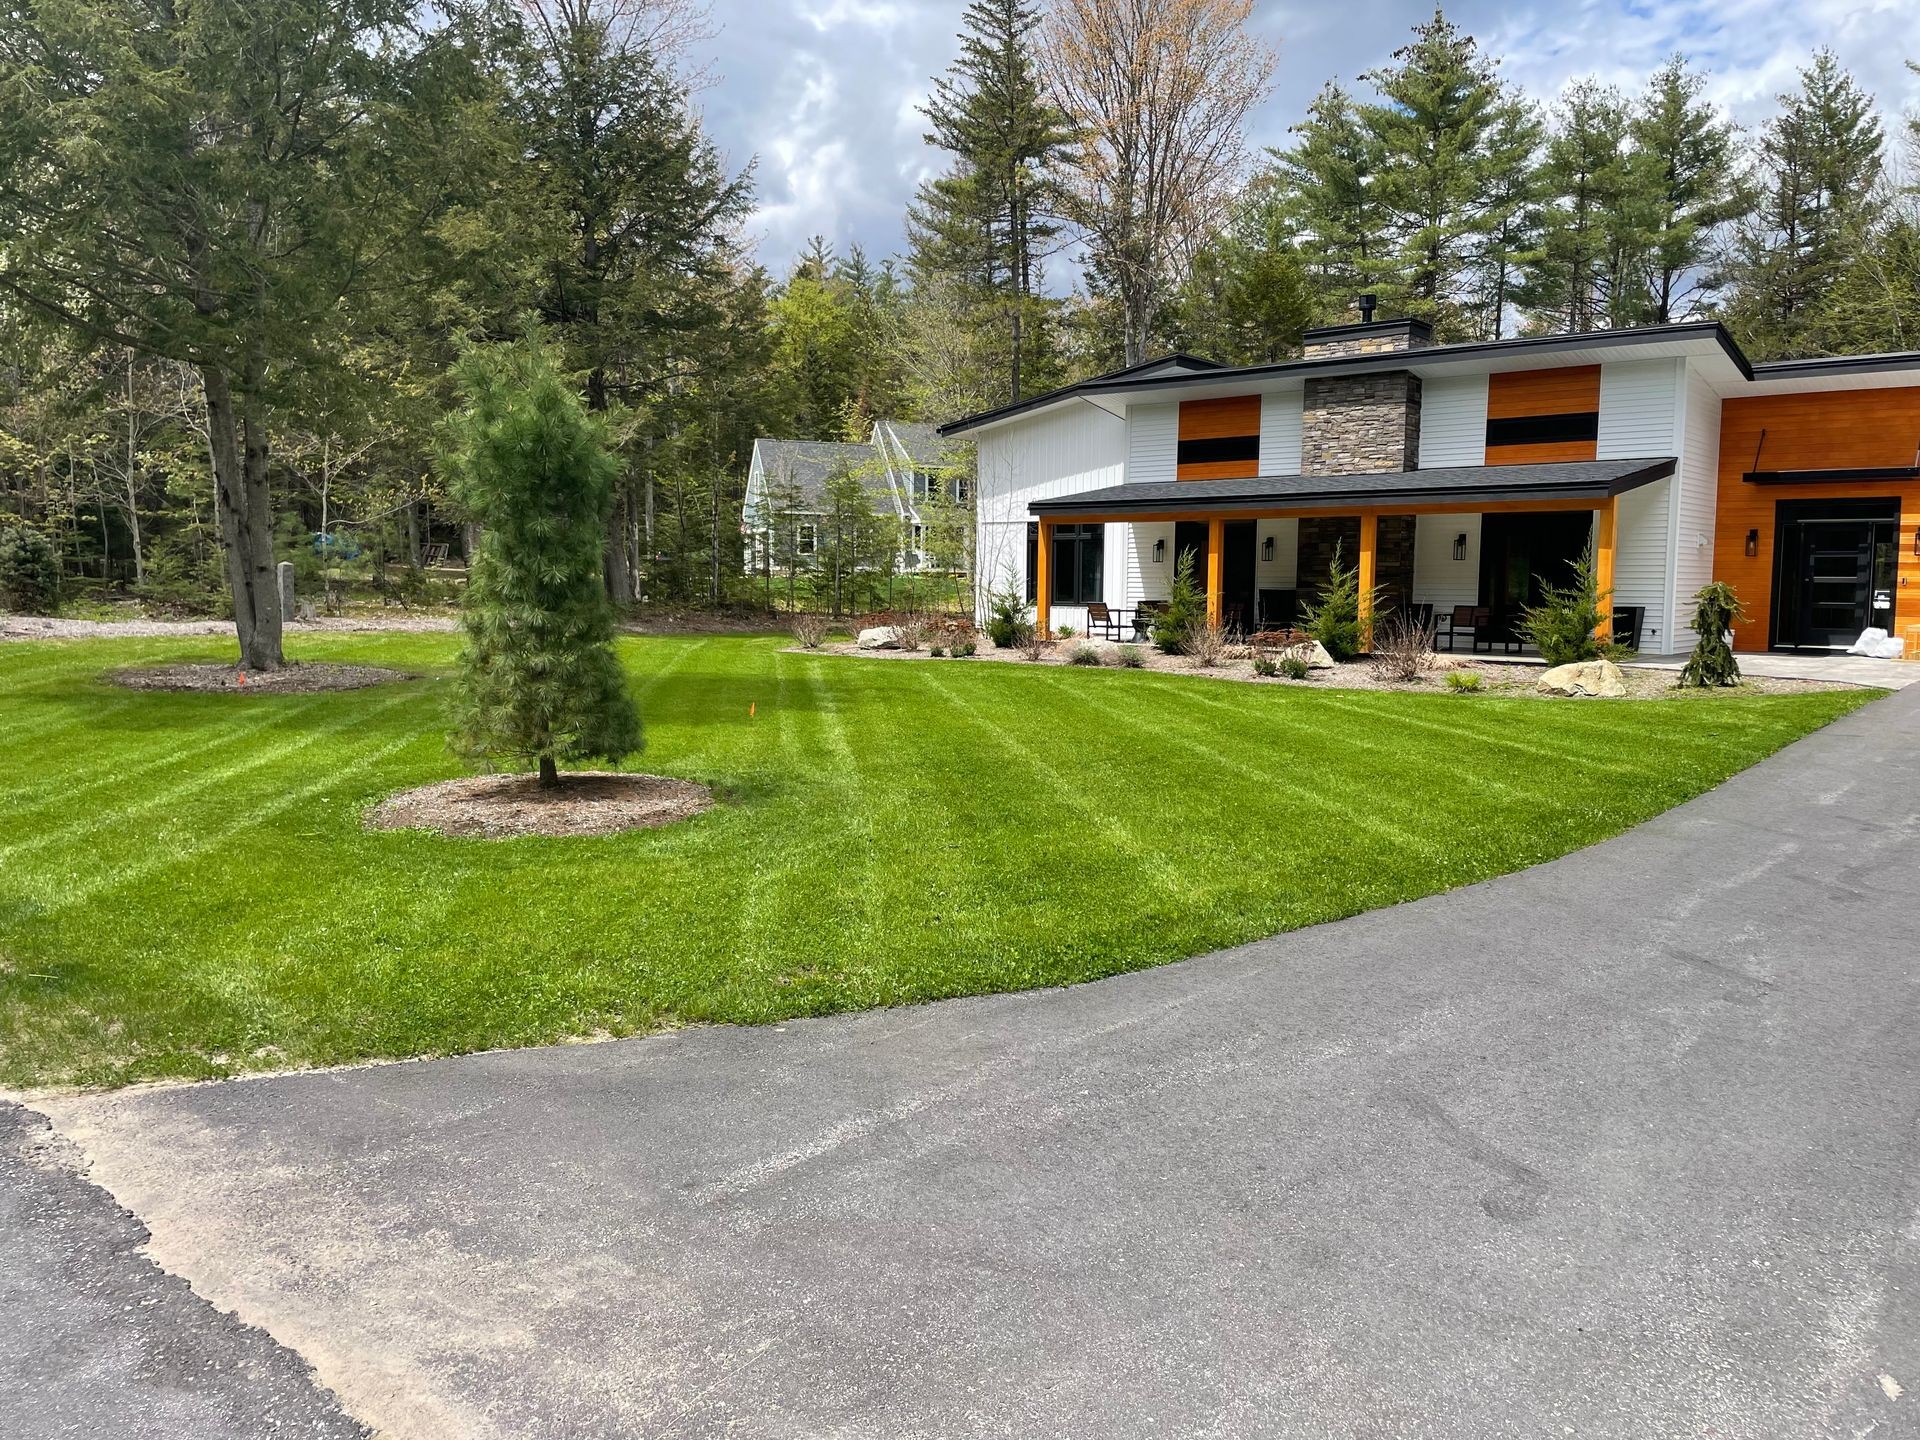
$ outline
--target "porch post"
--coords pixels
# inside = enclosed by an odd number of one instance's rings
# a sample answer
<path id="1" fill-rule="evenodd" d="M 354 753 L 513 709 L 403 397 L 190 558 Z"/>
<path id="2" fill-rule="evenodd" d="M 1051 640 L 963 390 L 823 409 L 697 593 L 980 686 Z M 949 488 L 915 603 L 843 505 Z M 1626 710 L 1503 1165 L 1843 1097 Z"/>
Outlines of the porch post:
<path id="1" fill-rule="evenodd" d="M 1612 620 L 1617 518 L 1617 497 L 1608 497 L 1598 509 L 1595 542 L 1595 586 L 1600 599 L 1601 616 L 1595 630 L 1596 639 L 1604 644 L 1612 640 Z"/>
<path id="2" fill-rule="evenodd" d="M 1035 569 L 1035 625 L 1037 633 L 1043 637 L 1051 637 L 1050 606 L 1053 531 L 1055 522 L 1042 518 L 1038 523 Z"/>
<path id="3" fill-rule="evenodd" d="M 1211 518 L 1208 523 L 1208 538 L 1206 588 L 1206 613 L 1208 625 L 1219 625 L 1223 617 L 1224 522 L 1221 518 Z"/>
<path id="4" fill-rule="evenodd" d="M 1360 518 L 1359 553 L 1357 562 L 1359 595 L 1358 600 L 1358 616 L 1361 648 L 1370 652 L 1372 644 L 1373 600 L 1377 573 L 1378 514 L 1374 512 L 1363 512 Z"/>

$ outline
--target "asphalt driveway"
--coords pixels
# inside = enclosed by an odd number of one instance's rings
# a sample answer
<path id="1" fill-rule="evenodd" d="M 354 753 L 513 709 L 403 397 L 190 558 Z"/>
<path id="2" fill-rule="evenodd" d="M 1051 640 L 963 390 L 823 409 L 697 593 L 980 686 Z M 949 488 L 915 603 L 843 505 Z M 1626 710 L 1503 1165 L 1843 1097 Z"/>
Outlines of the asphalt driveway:
<path id="1" fill-rule="evenodd" d="M 47 1108 L 151 1233 L 155 1258 L 307 1358 L 358 1417 L 399 1436 L 1858 1436 L 1920 1433 L 1920 1280 L 1914 1170 L 1920 1089 L 1920 686 L 1836 724 L 1707 796 L 1609 844 L 1485 885 L 1149 972 L 1078 988 L 783 1025 L 63 1101 Z"/>

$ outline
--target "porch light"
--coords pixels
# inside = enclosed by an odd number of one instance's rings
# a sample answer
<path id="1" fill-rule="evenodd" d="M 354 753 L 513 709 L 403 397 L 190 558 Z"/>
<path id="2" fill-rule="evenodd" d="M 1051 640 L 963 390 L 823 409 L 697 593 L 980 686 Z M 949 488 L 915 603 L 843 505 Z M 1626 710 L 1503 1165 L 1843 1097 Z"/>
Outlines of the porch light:
<path id="1" fill-rule="evenodd" d="M 1166 550 L 1166 542 L 1164 538 L 1155 539 L 1152 552 L 1153 563 L 1164 563 Z"/>
<path id="2" fill-rule="evenodd" d="M 1746 534 L 1744 550 L 1747 557 L 1754 558 L 1758 556 L 1759 538 L 1759 532 L 1757 528 L 1750 528 Z"/>
<path id="3" fill-rule="evenodd" d="M 1269 535 L 1263 538 L 1261 550 L 1263 562 L 1271 562 L 1275 557 L 1275 536 Z"/>
<path id="4" fill-rule="evenodd" d="M 1916 558 L 1920 558 L 1920 526 L 1916 526 L 1913 547 L 1913 553 Z"/>
<path id="5" fill-rule="evenodd" d="M 1455 561 L 1463 561 L 1467 558 L 1468 535 L 1463 532 L 1456 535 L 1453 548 L 1453 557 Z"/>

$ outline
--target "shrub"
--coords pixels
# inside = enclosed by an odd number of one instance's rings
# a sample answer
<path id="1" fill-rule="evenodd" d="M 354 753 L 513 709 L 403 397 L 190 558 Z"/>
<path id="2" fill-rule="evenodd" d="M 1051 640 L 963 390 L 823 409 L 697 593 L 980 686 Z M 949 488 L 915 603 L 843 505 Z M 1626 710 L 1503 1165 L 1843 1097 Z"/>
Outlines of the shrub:
<path id="1" fill-rule="evenodd" d="M 1098 648 L 1090 644 L 1083 643 L 1074 647 L 1069 656 L 1070 664 L 1082 666 L 1099 666 L 1102 662 L 1102 657 Z"/>
<path id="2" fill-rule="evenodd" d="M 1328 582 L 1317 600 L 1307 605 L 1302 613 L 1300 627 L 1323 647 L 1335 661 L 1352 660 L 1360 651 L 1362 641 L 1359 617 L 1360 590 L 1358 565 L 1343 565 L 1340 545 L 1337 541 L 1329 568 Z"/>
<path id="3" fill-rule="evenodd" d="M 17 611 L 34 614 L 52 614 L 59 602 L 61 574 L 58 552 L 51 538 L 42 529 L 22 522 L 8 523 L 0 516 L 0 602 Z"/>
<path id="4" fill-rule="evenodd" d="M 1726 582 L 1712 581 L 1696 593 L 1693 625 L 1698 637 L 1690 658 L 1682 670 L 1678 682 L 1680 686 L 1700 688 L 1735 686 L 1740 680 L 1740 670 L 1727 639 L 1732 625 L 1746 617 L 1735 592 Z"/>
<path id="5" fill-rule="evenodd" d="M 1522 635 L 1536 648 L 1549 666 L 1556 666 L 1599 658 L 1602 649 L 1595 633 L 1603 617 L 1601 606 L 1609 597 L 1598 589 L 1593 547 L 1589 546 L 1579 559 L 1568 563 L 1574 577 L 1570 585 L 1558 586 L 1542 581 L 1543 599 L 1540 605 L 1524 609 L 1519 627 Z"/>
<path id="6" fill-rule="evenodd" d="M 1186 648 L 1190 630 L 1205 619 L 1204 598 L 1194 586 L 1192 551 L 1184 551 L 1177 559 L 1167 606 L 1156 614 L 1151 633 L 1153 642 L 1164 654 L 1182 653 Z"/>
<path id="7" fill-rule="evenodd" d="M 1122 668 L 1144 668 L 1145 656 L 1138 645 L 1121 645 L 1115 653 L 1115 664 Z"/>
<path id="8" fill-rule="evenodd" d="M 1405 683 L 1417 681 L 1434 664 L 1433 627 L 1415 623 L 1409 615 L 1396 614 L 1377 625 L 1372 651 L 1374 675 L 1384 680 Z"/>
<path id="9" fill-rule="evenodd" d="M 148 556 L 144 581 L 135 592 L 147 613 L 170 616 L 213 616 L 231 618 L 231 598 L 219 553 L 214 545 L 197 545 L 188 534 L 164 535 L 154 544 Z"/>
<path id="10" fill-rule="evenodd" d="M 1064 624 L 1057 627 L 1055 633 L 1056 637 L 1060 639 L 1071 639 L 1076 633 L 1074 626 Z"/>
<path id="11" fill-rule="evenodd" d="M 1296 653 L 1288 653 L 1281 656 L 1278 662 L 1279 672 L 1286 678 L 1293 680 L 1306 680 L 1310 673 L 1310 668 L 1305 658 Z"/>
<path id="12" fill-rule="evenodd" d="M 893 624 L 897 647 L 903 651 L 916 652 L 924 649 L 932 626 L 926 614 L 909 608 L 895 617 Z"/>
<path id="13" fill-rule="evenodd" d="M 1254 653 L 1252 664 L 1254 675 L 1266 678 L 1270 678 L 1280 674 L 1281 664 L 1272 654 L 1263 650 L 1258 650 Z"/>
<path id="14" fill-rule="evenodd" d="M 951 655 L 956 658 L 964 658 L 973 656 L 977 649 L 976 643 L 973 639 L 969 638 L 955 642 L 951 647 Z"/>
<path id="15" fill-rule="evenodd" d="M 997 648 L 1010 648 L 1021 646 L 1023 633 L 1032 629 L 1033 622 L 1024 599 L 1014 589 L 995 591 L 990 597 L 986 629 L 988 637 Z"/>
<path id="16" fill-rule="evenodd" d="M 946 654 L 946 647 L 940 644 L 936 644 L 930 647 L 929 652 L 930 656 L 937 658 L 943 658 Z"/>
<path id="17" fill-rule="evenodd" d="M 1201 668 L 1217 667 L 1226 657 L 1226 653 L 1232 643 L 1232 638 L 1223 622 L 1202 618 L 1188 628 L 1184 652 Z"/>
<path id="18" fill-rule="evenodd" d="M 819 614 L 803 613 L 794 616 L 791 623 L 791 631 L 796 642 L 806 649 L 817 649 L 824 641 L 828 627 L 827 619 Z"/>
<path id="19" fill-rule="evenodd" d="M 1482 689 L 1482 677 L 1478 672 L 1457 670 L 1447 672 L 1445 683 L 1448 690 L 1457 693 L 1468 693 Z"/>

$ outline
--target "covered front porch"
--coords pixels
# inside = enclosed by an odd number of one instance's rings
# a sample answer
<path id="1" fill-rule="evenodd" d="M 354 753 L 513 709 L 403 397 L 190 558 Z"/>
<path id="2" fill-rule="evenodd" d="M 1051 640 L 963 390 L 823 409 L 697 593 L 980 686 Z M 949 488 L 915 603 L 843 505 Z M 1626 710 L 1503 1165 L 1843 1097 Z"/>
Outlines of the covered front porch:
<path id="1" fill-rule="evenodd" d="M 1211 619 L 1243 633 L 1287 628 L 1322 591 L 1336 554 L 1357 569 L 1365 622 L 1399 611 L 1435 625 L 1446 648 L 1512 650 L 1521 611 L 1539 600 L 1542 580 L 1560 584 L 1570 578 L 1569 563 L 1593 548 L 1600 591 L 1614 593 L 1623 537 L 1623 498 L 1672 474 L 1672 460 L 1637 460 L 1419 471 L 1379 475 L 1133 484 L 1033 503 L 1029 589 L 1039 626 L 1085 628 L 1100 606 L 1119 628 L 1166 599 L 1182 557 L 1187 555 Z M 1637 630 L 1644 609 L 1627 604 L 1622 621 Z"/>

